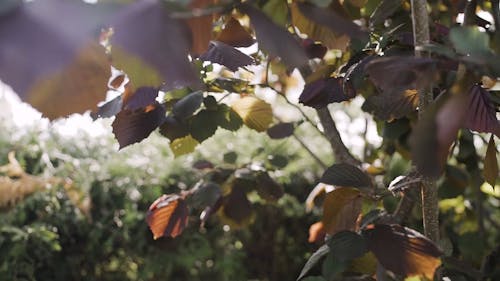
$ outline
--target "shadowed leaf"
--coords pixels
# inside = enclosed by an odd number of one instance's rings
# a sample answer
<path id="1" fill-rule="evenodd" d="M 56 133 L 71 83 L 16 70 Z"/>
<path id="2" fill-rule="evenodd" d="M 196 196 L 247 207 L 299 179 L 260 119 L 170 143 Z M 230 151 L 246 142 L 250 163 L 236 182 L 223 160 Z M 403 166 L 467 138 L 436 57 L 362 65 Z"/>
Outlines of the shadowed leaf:
<path id="1" fill-rule="evenodd" d="M 159 90 L 157 88 L 149 87 L 141 87 L 131 94 L 123 96 L 123 109 L 130 110 L 135 110 L 147 107 L 156 103 L 156 99 L 158 95 Z"/>
<path id="2" fill-rule="evenodd" d="M 349 164 L 342 163 L 340 164 L 335 164 L 331 166 L 325 171 L 320 180 L 320 182 L 327 184 L 338 186 L 356 187 L 362 189 L 371 187 L 371 180 L 363 171 L 356 167 Z"/>
<path id="3" fill-rule="evenodd" d="M 489 37 L 485 32 L 481 32 L 477 27 L 467 26 L 465 27 L 455 27 L 450 30 L 449 36 L 450 40 L 454 46 L 457 51 L 463 54 L 476 55 L 481 55 L 490 53 L 489 44 Z"/>
<path id="4" fill-rule="evenodd" d="M 399 9 L 403 2 L 400 0 L 382 0 L 375 10 L 374 11 L 370 16 L 369 23 L 370 21 L 370 26 L 374 26 L 382 23 Z"/>
<path id="5" fill-rule="evenodd" d="M 267 103 L 255 97 L 251 96 L 245 96 L 235 101 L 231 106 L 231 107 L 241 118 L 244 124 L 250 128 L 260 132 L 265 131 L 269 126 L 272 122 L 273 114 L 271 106 Z"/>
<path id="6" fill-rule="evenodd" d="M 368 39 L 368 33 L 364 31 L 357 25 L 351 21 L 345 19 L 338 15 L 335 11 L 314 6 L 310 4 L 304 3 L 297 3 L 300 12 L 312 21 L 320 24 L 327 27 L 333 31 L 340 34 L 346 34 L 352 38 L 356 38 L 360 40 L 364 41 Z"/>
<path id="7" fill-rule="evenodd" d="M 194 186 L 192 190 L 193 194 L 189 198 L 189 202 L 191 202 L 194 207 L 200 208 L 204 208 L 208 206 L 213 207 L 217 201 L 221 198 L 222 194 L 221 187 L 217 184 L 213 182 L 209 182 L 201 181 Z"/>
<path id="8" fill-rule="evenodd" d="M 282 139 L 288 137 L 292 135 L 295 129 L 295 127 L 294 123 L 288 122 L 282 122 L 284 123 L 279 123 L 267 129 L 267 133 L 270 138 L 273 139 Z"/>
<path id="9" fill-rule="evenodd" d="M 184 120 L 192 116 L 200 107 L 203 101 L 203 92 L 199 91 L 191 93 L 181 99 L 175 103 L 172 109 L 172 113 L 181 120 Z"/>
<path id="10" fill-rule="evenodd" d="M 346 101 L 351 99 L 357 94 L 353 91 L 344 92 L 343 82 L 343 78 L 330 77 L 325 79 L 320 79 L 311 83 L 306 84 L 299 98 L 299 102 L 305 105 L 318 109 L 326 107 L 329 103 Z"/>
<path id="11" fill-rule="evenodd" d="M 283 187 L 279 184 L 272 178 L 270 176 L 267 172 L 258 173 L 256 179 L 257 187 L 257 192 L 261 198 L 271 202 L 275 202 L 284 195 L 284 191 Z"/>
<path id="12" fill-rule="evenodd" d="M 384 268 L 400 275 L 406 276 L 423 275 L 432 280 L 436 268 L 441 264 L 440 257 L 442 254 L 441 250 L 430 240 L 416 231 L 399 225 L 392 225 L 378 224 L 371 225 L 362 233 L 368 242 L 368 248 L 374 253 L 378 260 Z"/>
<path id="13" fill-rule="evenodd" d="M 490 138 L 484 160 L 484 165 L 483 174 L 485 179 L 491 186 L 495 187 L 497 176 L 498 178 L 499 172 L 499 168 L 497 158 L 498 153 L 496 147 L 495 142 L 493 134 Z"/>
<path id="14" fill-rule="evenodd" d="M 165 110 L 163 106 L 156 104 L 143 109 L 135 110 L 130 110 L 124 109 L 116 115 L 116 118 L 112 124 L 114 134 L 120 145 L 120 149 L 132 144 L 139 142 L 146 138 L 163 122 L 165 115 Z"/>
<path id="15" fill-rule="evenodd" d="M 307 55 L 305 53 L 298 42 L 287 30 L 282 27 L 278 26 L 261 11 L 246 3 L 245 3 L 240 6 L 240 10 L 250 17 L 251 23 L 255 30 L 257 40 L 261 48 L 266 51 L 272 56 L 280 57 L 285 65 L 291 69 L 305 65 L 308 61 Z"/>
<path id="16" fill-rule="evenodd" d="M 328 50 L 325 46 L 320 43 L 316 43 L 311 39 L 307 38 L 302 40 L 302 45 L 309 59 L 317 58 L 322 59 L 325 55 Z"/>
<path id="17" fill-rule="evenodd" d="M 149 208 L 147 215 L 147 222 L 155 240 L 164 236 L 169 236 L 174 238 L 182 233 L 188 222 L 188 209 L 184 199 L 177 195 L 163 195 L 153 202 Z"/>
<path id="18" fill-rule="evenodd" d="M 311 270 L 320 263 L 320 262 L 330 251 L 330 247 L 326 244 L 322 246 L 317 250 L 317 251 L 313 253 L 306 263 L 302 269 L 297 281 L 304 280 L 308 275 Z"/>
<path id="19" fill-rule="evenodd" d="M 468 94 L 469 98 L 467 105 L 467 111 L 465 121 L 465 127 L 472 130 L 485 133 L 492 133 L 499 137 L 500 137 L 500 122 L 496 116 L 496 111 L 494 106 L 490 98 L 490 93 L 485 89 L 478 85 L 474 85 L 471 89 Z"/>
<path id="20" fill-rule="evenodd" d="M 195 115 L 194 115 L 192 119 L 190 120 L 189 129 L 192 137 L 200 143 L 214 135 L 218 127 L 218 117 L 217 112 L 206 110 L 202 110 Z"/>
<path id="21" fill-rule="evenodd" d="M 168 115 L 160 126 L 160 133 L 171 141 L 189 135 L 188 126 L 175 118 L 171 115 Z"/>
<path id="22" fill-rule="evenodd" d="M 329 234 L 333 234 L 343 230 L 356 230 L 357 226 L 356 222 L 361 211 L 362 199 L 361 201 L 360 191 L 356 189 L 348 187 L 340 187 L 326 194 L 323 204 L 323 216 L 322 220 L 325 230 Z"/>
<path id="23" fill-rule="evenodd" d="M 418 105 L 418 92 L 413 89 L 411 90 L 406 90 L 403 92 L 396 95 L 391 96 L 382 94 L 369 96 L 363 106 L 364 110 L 371 112 L 378 118 L 382 120 L 386 120 L 390 121 L 404 117 L 415 111 Z"/>
<path id="24" fill-rule="evenodd" d="M 221 42 L 215 41 L 211 41 L 209 48 L 205 53 L 200 56 L 200 60 L 209 61 L 220 64 L 225 66 L 229 69 L 233 71 L 237 71 L 239 67 L 248 66 L 246 65 L 254 64 L 254 59 L 251 57 L 241 52 L 235 48 L 231 46 Z"/>
<path id="25" fill-rule="evenodd" d="M 117 97 L 111 100 L 100 106 L 98 106 L 98 108 L 97 112 L 91 114 L 94 120 L 98 118 L 108 118 L 114 116 L 120 112 L 122 108 L 122 96 L 117 96 Z"/>
<path id="26" fill-rule="evenodd" d="M 254 39 L 246 29 L 242 26 L 238 20 L 231 16 L 225 24 L 222 30 L 216 38 L 216 40 L 227 44 L 231 46 L 238 47 L 248 47 L 255 43 Z"/>
<path id="27" fill-rule="evenodd" d="M 222 128 L 231 131 L 235 131 L 239 129 L 243 125 L 243 121 L 239 115 L 231 108 L 224 104 L 220 104 L 218 105 L 217 114 L 217 124 Z"/>
<path id="28" fill-rule="evenodd" d="M 223 198 L 223 204 L 221 209 L 222 219 L 235 228 L 244 226 L 248 224 L 252 221 L 253 217 L 252 203 L 248 199 L 245 193 L 245 188 L 235 184 L 231 188 L 230 193 Z"/>
<path id="29" fill-rule="evenodd" d="M 334 259 L 340 261 L 349 261 L 356 258 L 360 257 L 368 251 L 366 242 L 364 237 L 354 232 L 350 231 L 342 231 L 333 235 L 327 242 L 330 248 L 330 255 L 333 255 Z"/>

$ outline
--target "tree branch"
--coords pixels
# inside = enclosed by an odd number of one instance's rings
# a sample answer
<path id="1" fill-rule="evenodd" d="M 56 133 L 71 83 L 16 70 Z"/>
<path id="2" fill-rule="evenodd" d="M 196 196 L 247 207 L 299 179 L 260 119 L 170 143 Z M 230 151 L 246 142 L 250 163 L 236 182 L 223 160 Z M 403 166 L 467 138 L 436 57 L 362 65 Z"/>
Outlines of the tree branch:
<path id="1" fill-rule="evenodd" d="M 438 219 L 439 213 L 437 188 L 434 180 L 428 178 L 424 178 L 421 190 L 422 202 L 422 208 L 424 231 L 426 236 L 435 242 L 439 242 L 439 223 Z M 429 23 L 426 0 L 411 0 L 413 31 L 415 50 L 415 56 L 424 56 L 427 55 L 420 50 L 422 46 L 430 42 Z M 419 98 L 419 118 L 421 119 L 429 105 L 433 102 L 433 95 L 431 89 L 427 88 L 423 88 L 417 85 Z"/>

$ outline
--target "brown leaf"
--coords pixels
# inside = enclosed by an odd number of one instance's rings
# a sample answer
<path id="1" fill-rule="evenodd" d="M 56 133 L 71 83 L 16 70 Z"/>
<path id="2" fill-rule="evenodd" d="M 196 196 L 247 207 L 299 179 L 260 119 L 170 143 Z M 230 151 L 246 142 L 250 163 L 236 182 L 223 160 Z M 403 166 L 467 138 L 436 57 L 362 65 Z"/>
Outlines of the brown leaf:
<path id="1" fill-rule="evenodd" d="M 485 179 L 491 186 L 495 187 L 497 177 L 498 177 L 499 173 L 499 169 L 497 157 L 498 153 L 496 147 L 494 137 L 495 136 L 491 135 L 488 145 L 484 161 L 484 165 L 483 174 Z"/>
<path id="2" fill-rule="evenodd" d="M 227 44 L 236 47 L 248 47 L 255 43 L 254 39 L 249 32 L 242 26 L 238 20 L 231 16 L 225 24 L 222 30 L 216 38 L 216 40 Z"/>
<path id="3" fill-rule="evenodd" d="M 370 225 L 363 231 L 363 235 L 368 241 L 368 248 L 374 253 L 378 260 L 384 268 L 400 275 L 406 276 L 423 275 L 432 281 L 436 268 L 441 264 L 440 257 L 442 254 L 441 250 L 430 240 L 416 231 L 399 225 L 375 224 L 377 225 Z"/>
<path id="4" fill-rule="evenodd" d="M 490 98 L 490 93 L 485 89 L 478 85 L 473 85 L 468 94 L 469 100 L 467 104 L 467 111 L 465 121 L 465 127 L 475 131 L 486 133 L 492 133 L 499 137 L 500 137 L 500 121 L 497 119 L 495 107 L 492 102 Z"/>
<path id="5" fill-rule="evenodd" d="M 323 242 L 326 235 L 326 233 L 323 222 L 319 221 L 321 222 L 317 222 L 311 225 L 309 229 L 309 235 L 308 242 L 311 243 L 318 243 Z"/>
<path id="6" fill-rule="evenodd" d="M 191 45 L 191 52 L 194 54 L 202 54 L 207 50 L 209 43 L 213 38 L 212 25 L 213 22 L 217 16 L 215 15 L 206 15 L 208 16 L 194 17 L 190 18 L 186 20 L 187 25 L 188 25 L 191 31 L 192 42 Z M 189 6 L 190 9 L 200 9 L 207 8 L 209 5 L 217 3 L 215 0 L 191 0 Z"/>
<path id="7" fill-rule="evenodd" d="M 180 196 L 173 194 L 168 195 L 163 195 L 152 203 L 147 214 L 147 222 L 155 240 L 164 236 L 169 236 L 174 238 L 182 233 L 188 222 L 188 210 L 187 205 L 184 200 Z"/>
<path id="8" fill-rule="evenodd" d="M 232 186 L 229 194 L 223 197 L 222 206 L 220 212 L 222 216 L 221 218 L 231 226 L 236 228 L 245 226 L 251 222 L 254 216 L 251 203 L 248 199 L 246 195 L 243 187 L 236 185 Z"/>
<path id="9" fill-rule="evenodd" d="M 355 231 L 357 227 L 357 220 L 361 211 L 362 199 L 360 193 L 360 191 L 354 188 L 346 187 L 339 187 L 327 194 L 323 204 L 323 216 L 322 220 L 326 233 L 331 235 L 343 230 L 350 230 Z"/>

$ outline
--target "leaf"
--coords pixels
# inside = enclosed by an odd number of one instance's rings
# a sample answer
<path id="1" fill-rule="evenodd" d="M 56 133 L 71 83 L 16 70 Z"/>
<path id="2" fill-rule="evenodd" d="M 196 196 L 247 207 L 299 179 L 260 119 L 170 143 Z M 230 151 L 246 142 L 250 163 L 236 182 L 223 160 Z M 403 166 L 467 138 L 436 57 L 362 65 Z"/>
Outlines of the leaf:
<path id="1" fill-rule="evenodd" d="M 497 119 L 495 107 L 491 101 L 489 92 L 485 89 L 478 85 L 473 85 L 468 94 L 469 100 L 467 104 L 466 114 L 465 121 L 465 127 L 475 131 L 486 133 L 492 133 L 499 137 L 500 137 L 500 121 Z"/>
<path id="2" fill-rule="evenodd" d="M 186 87 L 190 87 L 196 89 L 201 87 L 201 83 L 197 74 L 188 59 L 188 51 L 191 47 L 188 27 L 179 21 L 171 19 L 161 1 L 137 1 L 130 4 L 111 21 L 114 32 L 111 41 L 114 54 L 117 50 L 123 54 L 121 58 L 135 58 L 156 71 L 166 83 L 167 89 L 172 89 Z M 118 68 L 122 68 L 119 61 L 114 58 L 113 63 Z M 132 83 L 137 84 L 134 80 L 134 77 L 129 74 Z M 129 69 L 123 68 L 125 72 L 130 73 Z M 160 86 L 158 85 L 145 85 L 148 86 Z"/>
<path id="3" fill-rule="evenodd" d="M 362 189 L 370 188 L 372 186 L 370 178 L 362 171 L 358 168 L 349 164 L 342 163 L 338 164 L 335 164 L 331 166 L 325 171 L 320 180 L 320 182 L 327 184 L 338 186 L 354 187 Z"/>
<path id="4" fill-rule="evenodd" d="M 187 135 L 187 136 L 173 140 L 170 144 L 170 147 L 175 157 L 178 157 L 185 154 L 188 154 L 194 151 L 199 142 L 194 139 L 191 135 Z"/>
<path id="5" fill-rule="evenodd" d="M 224 153 L 223 157 L 223 161 L 226 163 L 230 164 L 234 164 L 236 162 L 238 155 L 236 152 L 232 151 Z"/>
<path id="6" fill-rule="evenodd" d="M 457 51 L 463 54 L 476 55 L 483 55 L 488 54 L 491 52 L 489 48 L 489 37 L 485 32 L 481 32 L 477 27 L 469 26 L 463 27 L 455 27 L 451 29 L 449 34 L 449 38 L 452 43 Z"/>
<path id="7" fill-rule="evenodd" d="M 317 251 L 313 253 L 306 263 L 302 269 L 297 281 L 303 280 L 304 278 L 308 276 L 309 272 L 317 265 L 318 265 L 321 260 L 330 252 L 330 248 L 326 243 L 325 245 L 321 246 Z"/>
<path id="8" fill-rule="evenodd" d="M 253 217 L 253 213 L 252 206 L 245 193 L 244 188 L 235 184 L 231 188 L 230 193 L 223 198 L 223 204 L 221 208 L 222 219 L 235 228 L 242 227 L 248 224 L 252 221 Z"/>
<path id="9" fill-rule="evenodd" d="M 320 221 L 313 224 L 309 227 L 309 233 L 308 242 L 311 243 L 318 243 L 324 241 L 324 239 L 326 235 L 326 233 L 323 222 Z"/>
<path id="10" fill-rule="evenodd" d="M 268 128 L 267 131 L 268 136 L 272 139 L 282 139 L 290 136 L 293 135 L 294 129 L 295 131 L 295 126 L 293 122 L 283 122 L 272 126 L 272 127 Z"/>
<path id="11" fill-rule="evenodd" d="M 322 59 L 325 55 L 328 50 L 325 46 L 320 43 L 315 43 L 312 39 L 308 38 L 302 40 L 302 45 L 309 59 L 312 59 L 317 58 Z"/>
<path id="12" fill-rule="evenodd" d="M 189 136 L 188 126 L 175 118 L 174 116 L 170 115 L 169 115 L 165 117 L 164 122 L 160 125 L 160 129 L 159 131 L 163 136 L 167 137 L 170 141 L 187 136 L 188 134 Z"/>
<path id="13" fill-rule="evenodd" d="M 191 136 L 195 139 L 200 143 L 214 135 L 218 127 L 218 119 L 217 112 L 206 110 L 202 110 L 195 115 L 194 115 L 192 119 L 190 120 L 189 129 Z"/>
<path id="14" fill-rule="evenodd" d="M 361 211 L 361 206 L 362 202 L 359 190 L 348 187 L 340 187 L 326 194 L 323 204 L 323 215 L 322 220 L 326 232 L 331 235 L 343 230 L 356 230 L 358 217 Z"/>
<path id="15" fill-rule="evenodd" d="M 337 35 L 331 30 L 325 26 L 318 24 L 314 21 L 309 20 L 299 9 L 297 3 L 293 2 L 290 6 L 292 23 L 303 33 L 308 35 L 308 37 L 316 41 L 320 41 L 327 47 L 331 49 L 335 49 L 344 50 L 346 49 L 350 40 L 348 36 L 344 35 Z"/>
<path id="16" fill-rule="evenodd" d="M 258 195 L 267 201 L 271 202 L 275 202 L 279 199 L 284 195 L 284 191 L 283 186 L 279 184 L 272 178 L 270 176 L 267 172 L 262 172 L 257 174 L 256 180 L 257 186 L 256 185 Z"/>
<path id="17" fill-rule="evenodd" d="M 259 132 L 265 131 L 269 126 L 272 122 L 273 114 L 271 106 L 267 103 L 255 97 L 251 96 L 245 96 L 235 101 L 231 106 L 231 107 L 241 118 L 244 124 L 250 128 L 255 130 Z"/>
<path id="18" fill-rule="evenodd" d="M 188 222 L 188 210 L 187 205 L 184 200 L 180 196 L 173 194 L 168 195 L 163 195 L 154 201 L 149 208 L 147 215 L 147 222 L 155 240 L 164 236 L 169 236 L 174 238 L 182 233 Z"/>
<path id="19" fill-rule="evenodd" d="M 368 251 L 366 241 L 364 237 L 354 232 L 350 231 L 342 231 L 333 235 L 327 242 L 330 249 L 329 255 L 331 255 L 337 260 L 342 262 L 345 261 L 349 261 L 362 256 Z"/>
<path id="20" fill-rule="evenodd" d="M 158 104 L 156 100 L 159 92 L 158 88 L 148 87 L 139 87 L 136 91 L 129 95 L 123 95 L 123 109 L 130 110 L 135 110 L 148 107 L 154 104 Z"/>
<path id="21" fill-rule="evenodd" d="M 231 16 L 225 24 L 222 30 L 216 38 L 216 40 L 227 44 L 231 46 L 238 47 L 248 47 L 255 43 L 254 39 L 246 29 L 242 26 L 238 20 Z"/>
<path id="22" fill-rule="evenodd" d="M 364 31 L 357 25 L 351 21 L 345 19 L 338 15 L 335 11 L 314 6 L 310 4 L 297 2 L 297 6 L 301 13 L 312 21 L 320 24 L 339 34 L 344 34 L 357 39 L 364 41 L 368 40 L 368 33 Z"/>
<path id="23" fill-rule="evenodd" d="M 277 24 L 281 26 L 286 26 L 288 21 L 288 4 L 286 0 L 268 0 L 262 7 L 262 11 Z"/>
<path id="24" fill-rule="evenodd" d="M 189 197 L 190 205 L 197 208 L 204 208 L 208 206 L 213 207 L 216 203 L 222 196 L 222 192 L 221 187 L 217 184 L 213 182 L 200 181 L 190 190 L 194 193 Z"/>
<path id="25" fill-rule="evenodd" d="M 92 116 L 94 120 L 98 118 L 107 118 L 112 117 L 119 113 L 121 111 L 122 107 L 122 96 L 117 96 L 117 97 L 99 106 L 97 112 L 95 112 L 91 113 L 91 117 Z"/>
<path id="26" fill-rule="evenodd" d="M 325 79 L 320 79 L 311 83 L 306 84 L 299 98 L 299 102 L 305 105 L 318 109 L 326 107 L 329 103 L 346 101 L 351 99 L 357 94 L 353 91 L 344 92 L 343 83 L 343 78 L 330 77 Z"/>
<path id="27" fill-rule="evenodd" d="M 172 113 L 180 120 L 184 120 L 192 116 L 200 107 L 203 101 L 203 91 L 197 91 L 192 93 L 191 93 L 181 99 L 175 103 L 172 109 Z"/>
<path id="28" fill-rule="evenodd" d="M 240 7 L 241 11 L 249 16 L 253 27 L 254 27 L 259 47 L 266 51 L 272 56 L 280 57 L 284 64 L 290 69 L 303 66 L 309 61 L 304 51 L 299 44 L 289 32 L 285 28 L 278 26 L 262 12 L 247 3 L 243 3 Z M 286 45 L 286 49 L 282 47 Z"/>
<path id="29" fill-rule="evenodd" d="M 158 104 L 154 104 L 147 107 L 138 109 L 136 110 L 124 109 L 116 115 L 116 118 L 112 124 L 114 134 L 119 143 L 119 148 L 121 149 L 127 146 L 141 141 L 146 138 L 161 124 L 162 124 L 165 117 L 165 110 L 163 106 Z"/>
<path id="30" fill-rule="evenodd" d="M 498 178 L 499 173 L 499 169 L 497 157 L 498 154 L 495 143 L 494 137 L 493 134 L 490 138 L 484 160 L 484 164 L 483 173 L 485 179 L 491 186 L 495 187 L 496 183 L 496 179 Z"/>
<path id="31" fill-rule="evenodd" d="M 399 275 L 408 276 L 419 275 L 423 275 L 432 280 L 436 268 L 441 264 L 440 257 L 442 254 L 441 250 L 430 240 L 421 234 L 414 230 L 398 225 L 375 224 L 368 227 L 362 234 L 368 242 L 368 247 L 375 255 L 383 267 Z"/>
<path id="32" fill-rule="evenodd" d="M 232 71 L 237 71 L 239 67 L 241 67 L 249 65 L 254 64 L 254 59 L 233 47 L 222 42 L 216 41 L 211 41 L 208 49 L 205 53 L 200 56 L 200 60 L 209 61 L 220 64 L 225 66 Z"/>
<path id="33" fill-rule="evenodd" d="M 239 115 L 231 108 L 224 104 L 219 104 L 219 106 L 217 112 L 218 119 L 217 124 L 222 128 L 231 131 L 235 131 L 239 129 L 243 125 L 243 121 Z"/>

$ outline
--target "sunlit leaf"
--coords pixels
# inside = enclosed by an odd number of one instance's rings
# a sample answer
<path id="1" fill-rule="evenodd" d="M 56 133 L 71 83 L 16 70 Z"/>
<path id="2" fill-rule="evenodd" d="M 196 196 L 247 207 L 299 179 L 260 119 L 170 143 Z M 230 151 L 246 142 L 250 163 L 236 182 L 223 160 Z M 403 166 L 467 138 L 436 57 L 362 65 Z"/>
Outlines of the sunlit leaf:
<path id="1" fill-rule="evenodd" d="M 328 234 L 333 234 L 343 230 L 356 230 L 357 226 L 356 222 L 361 211 L 361 207 L 362 201 L 360 195 L 360 191 L 356 189 L 348 187 L 340 187 L 326 194 L 323 204 L 323 215 L 322 220 L 325 230 Z"/>
<path id="2" fill-rule="evenodd" d="M 322 246 L 317 250 L 317 251 L 313 253 L 306 263 L 302 269 L 297 281 L 304 280 L 308 275 L 311 270 L 320 263 L 320 262 L 330 251 L 330 247 L 326 244 Z"/>
<path id="3" fill-rule="evenodd" d="M 496 179 L 498 178 L 499 173 L 499 169 L 497 157 L 498 154 L 495 143 L 494 137 L 493 134 L 490 138 L 484 160 L 484 165 L 483 174 L 485 179 L 491 186 L 495 187 L 496 183 Z"/>
<path id="4" fill-rule="evenodd" d="M 253 96 L 245 96 L 235 101 L 231 106 L 231 107 L 241 118 L 246 126 L 260 132 L 265 131 L 269 126 L 272 122 L 273 116 L 271 105 Z"/>
<path id="5" fill-rule="evenodd" d="M 216 40 L 227 44 L 231 46 L 238 47 L 248 47 L 252 45 L 255 41 L 248 31 L 242 26 L 238 20 L 231 16 L 225 24 L 222 30 L 216 38 Z"/>
<path id="6" fill-rule="evenodd" d="M 320 79 L 311 83 L 306 84 L 299 98 L 299 102 L 305 105 L 318 109 L 326 107 L 329 103 L 346 101 L 351 99 L 357 94 L 353 91 L 344 92 L 343 82 L 343 78 L 330 77 L 325 79 Z"/>
<path id="7" fill-rule="evenodd" d="M 182 233 L 188 222 L 188 210 L 187 205 L 184 200 L 179 195 L 163 195 L 152 203 L 147 214 L 147 222 L 155 240 L 164 236 L 169 236 L 174 238 Z"/>
<path id="8" fill-rule="evenodd" d="M 308 242 L 311 243 L 318 243 L 323 241 L 326 235 L 326 233 L 323 222 L 320 221 L 313 224 L 309 227 L 309 233 Z"/>
<path id="9" fill-rule="evenodd" d="M 179 138 L 177 138 L 170 143 L 170 147 L 175 157 L 178 157 L 185 154 L 188 154 L 194 151 L 197 146 L 198 146 L 199 142 L 192 137 L 193 136 L 189 135 Z"/>
<path id="10" fill-rule="evenodd" d="M 275 139 L 280 139 L 288 137 L 292 135 L 295 129 L 295 127 L 294 123 L 288 122 L 282 122 L 284 123 L 279 123 L 267 129 L 267 133 L 270 138 Z"/>
<path id="11" fill-rule="evenodd" d="M 200 60 L 209 61 L 220 64 L 225 66 L 229 69 L 233 71 L 237 71 L 239 67 L 241 67 L 249 65 L 254 64 L 254 59 L 233 47 L 222 42 L 216 41 L 211 41 L 208 49 L 205 53 L 200 56 Z"/>
<path id="12" fill-rule="evenodd" d="M 182 120 L 186 119 L 192 116 L 200 107 L 203 101 L 203 92 L 199 91 L 196 91 L 184 97 L 175 103 L 172 109 L 172 113 L 178 118 Z"/>
<path id="13" fill-rule="evenodd" d="M 327 184 L 338 186 L 343 186 L 360 188 L 362 189 L 371 187 L 371 180 L 363 171 L 356 167 L 349 164 L 342 163 L 338 164 L 335 164 L 331 166 L 325 171 L 320 180 L 320 182 Z"/>
<path id="14" fill-rule="evenodd" d="M 368 248 L 374 253 L 378 260 L 384 268 L 400 275 L 406 276 L 423 275 L 432 280 L 435 271 L 441 263 L 440 258 L 442 254 L 441 250 L 430 240 L 416 231 L 399 225 L 376 224 L 368 227 L 363 233 L 368 242 Z"/>
<path id="15" fill-rule="evenodd" d="M 500 137 L 500 122 L 496 116 L 496 111 L 494 106 L 490 98 L 489 92 L 485 89 L 478 85 L 474 85 L 470 90 L 468 94 L 469 99 L 467 107 L 467 111 L 465 119 L 465 127 L 475 131 L 487 133 L 492 133 L 499 137 Z"/>
<path id="16" fill-rule="evenodd" d="M 300 12 L 312 21 L 320 24 L 326 27 L 339 34 L 344 34 L 357 39 L 364 41 L 368 39 L 368 33 L 364 31 L 357 25 L 351 21 L 343 18 L 336 13 L 335 11 L 318 7 L 305 3 L 301 3 L 297 3 Z"/>
<path id="17" fill-rule="evenodd" d="M 299 67 L 304 65 L 307 63 L 308 59 L 304 51 L 301 47 L 296 39 L 283 27 L 277 25 L 262 12 L 249 4 L 245 3 L 240 6 L 240 10 L 249 16 L 253 27 L 254 27 L 257 39 L 261 48 L 266 51 L 272 56 L 280 57 L 285 65 L 291 68 Z M 282 47 L 286 45 L 286 49 Z"/>
<path id="18" fill-rule="evenodd" d="M 276 201 L 284 195 L 284 191 L 283 187 L 272 178 L 270 176 L 267 172 L 263 172 L 257 174 L 256 180 L 257 186 L 256 186 L 259 196 L 268 201 L 272 202 Z"/>

